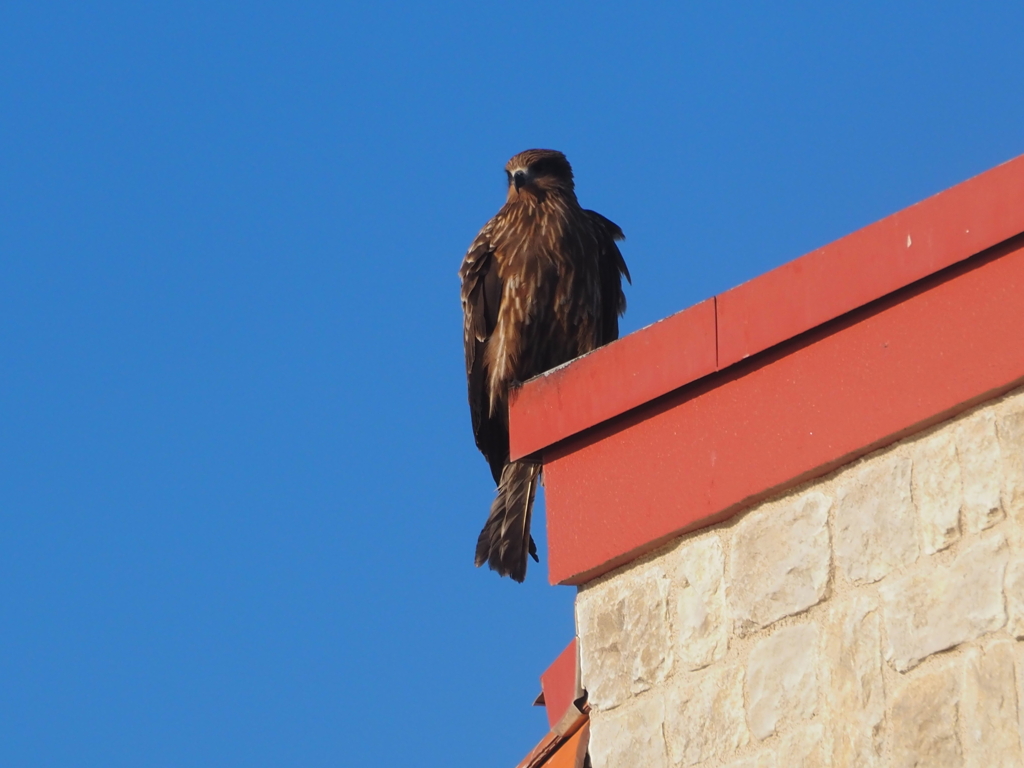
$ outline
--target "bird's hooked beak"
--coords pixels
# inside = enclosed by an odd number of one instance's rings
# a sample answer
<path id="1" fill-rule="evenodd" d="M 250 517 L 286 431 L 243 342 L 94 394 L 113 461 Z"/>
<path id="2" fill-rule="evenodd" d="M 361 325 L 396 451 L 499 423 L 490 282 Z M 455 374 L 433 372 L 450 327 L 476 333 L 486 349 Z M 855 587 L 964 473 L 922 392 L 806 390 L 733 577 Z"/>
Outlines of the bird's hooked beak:
<path id="1" fill-rule="evenodd" d="M 521 187 L 525 185 L 528 179 L 526 171 L 522 170 L 516 170 L 513 176 L 513 181 L 517 194 Z"/>

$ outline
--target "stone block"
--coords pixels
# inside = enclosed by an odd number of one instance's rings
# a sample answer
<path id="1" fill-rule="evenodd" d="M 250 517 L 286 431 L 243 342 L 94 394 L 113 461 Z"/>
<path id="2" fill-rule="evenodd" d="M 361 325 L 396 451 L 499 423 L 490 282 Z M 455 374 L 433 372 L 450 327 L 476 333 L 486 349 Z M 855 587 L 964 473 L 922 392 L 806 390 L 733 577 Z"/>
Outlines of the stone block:
<path id="1" fill-rule="evenodd" d="M 591 707 L 596 710 L 608 710 L 623 703 L 630 695 L 645 691 L 664 680 L 671 671 L 674 645 L 671 638 L 668 616 L 669 580 L 660 566 L 649 566 L 633 572 L 626 571 L 613 580 L 580 593 L 577 603 L 577 625 L 580 639 L 582 679 Z"/>
<path id="2" fill-rule="evenodd" d="M 964 748 L 967 768 L 1018 768 L 1024 764 L 1018 727 L 1018 712 L 1013 641 L 999 640 L 981 648 L 970 648 L 965 658 L 962 694 L 962 716 L 965 722 L 965 737 Z"/>
<path id="3" fill-rule="evenodd" d="M 1005 580 L 1005 594 L 1008 617 L 1007 628 L 1011 635 L 1018 639 L 1024 639 L 1024 559 L 1018 554 L 1011 559 L 1008 565 Z"/>
<path id="4" fill-rule="evenodd" d="M 668 768 L 669 764 L 664 734 L 665 708 L 663 699 L 655 692 L 610 712 L 593 713 L 590 722 L 589 754 L 593 768 Z"/>
<path id="5" fill-rule="evenodd" d="M 1002 497 L 1004 510 L 1020 521 L 1024 519 L 1024 409 L 1004 413 L 997 420 L 997 431 L 1002 459 L 1003 492 Z"/>
<path id="6" fill-rule="evenodd" d="M 921 548 L 928 555 L 946 548 L 960 537 L 959 522 L 962 497 L 960 471 L 954 434 L 948 430 L 942 430 L 916 443 L 912 448 L 912 500 L 917 509 Z"/>
<path id="7" fill-rule="evenodd" d="M 925 571 L 883 585 L 879 588 L 888 640 L 886 659 L 900 672 L 911 669 L 928 656 L 1001 628 L 1006 621 L 1003 599 L 1003 580 L 1008 558 L 1008 549 L 1004 536 L 998 535 L 978 542 L 963 550 L 950 565 Z"/>
<path id="8" fill-rule="evenodd" d="M 990 411 L 982 411 L 960 422 L 955 431 L 959 461 L 961 466 L 961 480 L 963 496 L 962 522 L 967 532 L 976 533 L 988 528 L 1005 518 L 1001 501 L 1001 455 L 996 433 L 994 414 Z"/>
<path id="9" fill-rule="evenodd" d="M 749 733 L 744 719 L 743 700 L 743 671 L 740 666 L 712 668 L 696 676 L 676 678 L 666 697 L 666 738 L 673 765 L 691 766 L 714 758 L 726 758 L 749 742 Z"/>
<path id="10" fill-rule="evenodd" d="M 754 511 L 735 527 L 729 570 L 729 597 L 737 634 L 742 636 L 784 617 L 805 610 L 821 601 L 827 593 L 831 557 L 828 524 L 828 514 L 832 500 L 820 493 L 812 491 L 780 505 L 773 505 Z"/>
<path id="11" fill-rule="evenodd" d="M 941 670 L 911 678 L 894 697 L 892 715 L 893 751 L 891 765 L 895 768 L 960 768 L 963 764 L 963 753 L 957 730 L 959 699 L 958 671 L 951 666 Z"/>
<path id="12" fill-rule="evenodd" d="M 879 616 L 875 599 L 867 595 L 856 595 L 848 601 L 831 606 L 826 623 L 822 664 L 825 709 L 829 726 L 828 751 L 835 766 L 857 766 L 864 768 L 882 767 L 883 735 L 885 705 Z"/>
<path id="13" fill-rule="evenodd" d="M 796 729 L 780 738 L 778 750 L 778 762 L 787 768 L 830 768 L 833 764 L 831 757 L 824 751 L 824 726 L 820 723 L 813 723 L 808 726 Z M 857 766 L 861 768 L 860 764 L 852 764 Z"/>
<path id="14" fill-rule="evenodd" d="M 890 454 L 872 459 L 844 474 L 840 479 L 835 520 L 836 532 L 835 550 L 838 564 L 845 576 L 857 585 L 881 580 L 895 568 L 912 564 L 918 557 L 916 514 L 911 497 L 911 459 L 904 456 Z"/>
<path id="15" fill-rule="evenodd" d="M 770 736 L 783 724 L 810 718 L 816 713 L 818 702 L 818 683 L 816 670 L 818 661 L 818 630 L 812 623 L 781 628 L 752 647 L 748 660 L 746 682 L 747 717 L 751 733 L 761 740 Z"/>
<path id="16" fill-rule="evenodd" d="M 728 649 L 730 626 L 725 607 L 724 557 L 721 541 L 718 536 L 712 536 L 678 548 L 670 557 L 676 563 L 672 576 L 672 594 L 673 620 L 677 635 L 675 652 L 683 669 L 694 670 L 704 667 L 723 657 Z"/>

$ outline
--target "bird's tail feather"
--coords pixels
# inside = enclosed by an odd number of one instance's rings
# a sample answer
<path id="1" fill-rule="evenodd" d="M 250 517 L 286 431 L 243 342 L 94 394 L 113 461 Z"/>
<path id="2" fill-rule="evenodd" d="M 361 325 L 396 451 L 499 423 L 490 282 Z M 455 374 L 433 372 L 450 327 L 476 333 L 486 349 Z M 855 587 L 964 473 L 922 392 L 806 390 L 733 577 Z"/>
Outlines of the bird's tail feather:
<path id="1" fill-rule="evenodd" d="M 485 562 L 502 576 L 509 576 L 519 583 L 525 579 L 528 555 L 537 560 L 536 547 L 530 534 L 532 508 L 541 469 L 539 464 L 524 462 L 510 462 L 503 468 L 495 499 L 492 504 L 489 516 L 479 536 L 476 549 L 475 565 L 479 567 Z"/>

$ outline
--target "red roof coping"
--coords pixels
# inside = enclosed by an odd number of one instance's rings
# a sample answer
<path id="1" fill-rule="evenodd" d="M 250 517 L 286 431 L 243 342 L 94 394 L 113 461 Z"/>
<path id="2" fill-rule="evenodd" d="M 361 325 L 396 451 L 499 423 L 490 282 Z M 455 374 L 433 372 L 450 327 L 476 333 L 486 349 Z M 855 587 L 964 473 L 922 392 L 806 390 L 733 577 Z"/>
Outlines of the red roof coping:
<path id="1" fill-rule="evenodd" d="M 577 660 L 576 641 L 575 637 L 541 676 L 541 685 L 549 724 L 552 729 L 559 723 L 566 711 L 578 697 Z"/>
<path id="2" fill-rule="evenodd" d="M 1006 240 L 1024 231 L 1024 159 L 1022 155 L 730 290 L 523 384 L 510 406 L 510 452 L 513 460 L 529 455 L 818 326 Z"/>
<path id="3" fill-rule="evenodd" d="M 657 547 L 683 533 L 719 522 L 751 505 L 1024 384 L 1024 234 L 777 347 L 612 420 L 544 452 L 550 583 L 582 584 Z"/>

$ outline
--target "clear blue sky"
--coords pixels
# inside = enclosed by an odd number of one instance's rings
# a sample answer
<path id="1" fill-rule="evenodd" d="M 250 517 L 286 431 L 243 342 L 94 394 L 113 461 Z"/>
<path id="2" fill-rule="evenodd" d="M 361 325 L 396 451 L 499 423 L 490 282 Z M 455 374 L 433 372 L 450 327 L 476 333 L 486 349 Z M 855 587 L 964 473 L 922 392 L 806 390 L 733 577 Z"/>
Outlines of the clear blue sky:
<path id="1" fill-rule="evenodd" d="M 539 3 L 3 3 L 0 17 L 0 766 L 513 766 L 547 730 L 543 712 L 530 707 L 541 672 L 573 635 L 572 589 L 547 586 L 543 517 L 537 526 L 542 559 L 522 586 L 472 567 L 473 544 L 493 494 L 489 471 L 473 445 L 466 403 L 456 269 L 467 245 L 504 199 L 504 161 L 525 147 L 561 148 L 575 165 L 580 200 L 623 226 L 633 283 L 623 330 L 632 331 L 1024 152 L 1024 6 L 1020 3 L 884 3 L 789 5 Z"/>

